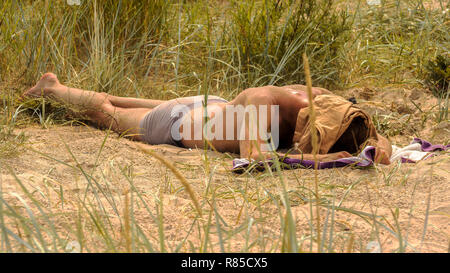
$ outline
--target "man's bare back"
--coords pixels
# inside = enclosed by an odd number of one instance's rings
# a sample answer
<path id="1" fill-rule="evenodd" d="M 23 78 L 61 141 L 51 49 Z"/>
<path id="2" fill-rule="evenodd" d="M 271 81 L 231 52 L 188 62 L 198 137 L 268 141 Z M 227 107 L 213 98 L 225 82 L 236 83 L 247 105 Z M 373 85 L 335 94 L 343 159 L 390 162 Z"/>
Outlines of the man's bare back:
<path id="1" fill-rule="evenodd" d="M 225 117 L 230 109 L 238 109 L 235 111 L 245 111 L 247 105 L 258 106 L 265 105 L 269 111 L 270 106 L 276 105 L 279 106 L 279 136 L 280 134 L 279 148 L 288 148 L 292 145 L 292 141 L 295 129 L 297 116 L 300 109 L 307 107 L 308 103 L 307 95 L 305 91 L 306 86 L 302 85 L 291 85 L 282 87 L 268 86 L 247 89 L 242 92 L 234 99 L 227 103 L 216 103 L 212 105 L 208 105 L 208 116 L 211 118 L 220 118 L 216 115 L 222 115 L 224 134 L 221 140 L 217 139 L 213 139 L 209 142 L 219 151 L 226 152 L 240 153 L 242 157 L 248 157 L 251 152 L 247 150 L 251 144 L 252 140 L 238 140 L 243 121 L 239 121 L 235 118 L 229 125 Z M 203 148 L 205 143 L 204 138 L 200 139 L 194 140 L 194 124 L 204 124 L 203 115 L 195 115 L 194 112 L 200 109 L 194 108 L 183 118 L 192 120 L 191 136 L 182 140 L 183 146 L 190 148 Z M 324 89 L 317 88 L 313 88 L 313 96 L 331 92 Z M 230 131 L 234 132 L 232 140 L 226 140 L 225 134 Z M 271 114 L 268 112 L 266 124 L 270 124 Z M 240 108 L 235 106 L 244 106 Z M 270 125 L 267 129 L 270 131 Z"/>

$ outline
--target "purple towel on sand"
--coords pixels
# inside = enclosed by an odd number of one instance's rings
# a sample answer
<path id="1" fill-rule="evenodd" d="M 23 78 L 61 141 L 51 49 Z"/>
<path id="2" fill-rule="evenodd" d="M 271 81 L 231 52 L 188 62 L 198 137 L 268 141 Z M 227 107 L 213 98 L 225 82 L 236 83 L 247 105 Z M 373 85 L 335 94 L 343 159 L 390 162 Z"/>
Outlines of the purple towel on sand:
<path id="1" fill-rule="evenodd" d="M 351 165 L 359 167 L 368 167 L 374 165 L 375 147 L 371 146 L 367 146 L 358 156 L 339 159 L 331 161 L 318 163 L 318 169 L 336 168 Z M 248 169 L 252 169 L 261 171 L 265 169 L 265 163 L 256 161 L 250 162 L 246 159 L 234 159 L 232 171 L 237 173 L 241 173 Z M 304 160 L 285 157 L 286 158 L 280 158 L 281 168 L 285 169 L 306 168 L 314 168 L 314 160 Z M 443 151 L 449 149 L 450 145 L 434 145 L 424 140 L 415 137 L 411 144 L 416 143 L 420 143 L 423 152 Z M 416 163 L 413 160 L 402 158 L 401 163 Z M 266 162 L 271 168 L 273 164 L 271 159 Z"/>

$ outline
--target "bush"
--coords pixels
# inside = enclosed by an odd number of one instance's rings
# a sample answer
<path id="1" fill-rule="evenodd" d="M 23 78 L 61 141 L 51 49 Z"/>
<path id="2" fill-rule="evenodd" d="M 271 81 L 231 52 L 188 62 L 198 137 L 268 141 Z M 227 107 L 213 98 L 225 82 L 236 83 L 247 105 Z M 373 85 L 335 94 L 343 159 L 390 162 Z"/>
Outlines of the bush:
<path id="1" fill-rule="evenodd" d="M 450 75 L 450 59 L 448 56 L 438 55 L 434 60 L 430 60 L 425 67 L 426 71 L 425 83 L 428 87 L 432 91 L 434 95 L 441 98 L 446 97 L 448 98 L 449 91 Z"/>
<path id="2" fill-rule="evenodd" d="M 56 73 L 62 78 L 72 78 L 82 72 L 88 72 L 87 78 L 91 82 L 85 83 L 85 87 L 101 91 L 118 90 L 125 85 L 118 82 L 136 72 L 139 72 L 149 58 L 165 26 L 165 17 L 168 4 L 162 0 L 148 0 L 142 1 L 124 0 L 84 1 L 78 6 L 68 6 L 65 1 L 50 0 L 46 1 L 20 1 L 4 0 L 0 6 L 0 78 L 5 77 L 7 72 L 18 69 L 22 70 L 18 78 L 25 78 L 29 85 L 33 83 L 43 72 L 52 71 Z"/>
<path id="3" fill-rule="evenodd" d="M 271 84 L 299 83 L 304 81 L 304 75 L 302 59 L 302 53 L 306 52 L 312 63 L 312 72 L 314 83 L 329 86 L 335 86 L 339 79 L 340 64 L 338 54 L 345 42 L 348 32 L 352 26 L 345 11 L 338 12 L 333 5 L 333 1 L 318 1 L 314 0 L 296 1 L 233 1 L 231 30 L 232 28 L 232 41 L 237 51 L 233 59 L 234 66 L 239 68 L 248 80 L 247 85 L 252 86 Z"/>

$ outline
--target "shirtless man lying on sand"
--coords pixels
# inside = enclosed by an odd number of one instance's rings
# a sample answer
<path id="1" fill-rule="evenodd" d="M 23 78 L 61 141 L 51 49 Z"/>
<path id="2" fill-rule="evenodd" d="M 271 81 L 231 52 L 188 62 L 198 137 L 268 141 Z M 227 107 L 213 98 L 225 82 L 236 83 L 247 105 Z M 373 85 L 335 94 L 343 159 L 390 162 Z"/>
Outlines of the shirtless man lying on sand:
<path id="1" fill-rule="evenodd" d="M 204 96 L 187 97 L 167 101 L 119 97 L 103 93 L 72 88 L 62 85 L 54 74 L 46 72 L 34 87 L 24 93 L 24 97 L 49 97 L 63 103 L 80 107 L 86 116 L 101 128 L 109 128 L 120 134 L 125 133 L 133 139 L 151 144 L 169 144 L 187 148 L 203 148 L 206 142 L 202 130 L 205 119 L 203 114 L 198 115 L 194 112 L 204 113 Z M 216 96 L 208 96 L 206 110 L 210 119 L 219 120 L 223 125 L 223 130 L 217 130 L 220 126 L 216 123 L 215 136 L 208 141 L 217 151 L 240 154 L 240 158 L 251 158 L 259 160 L 273 156 L 272 152 L 262 149 L 263 145 L 269 143 L 258 134 L 255 138 L 250 138 L 249 127 L 252 119 L 247 116 L 244 124 L 235 117 L 230 120 L 225 117 L 227 110 L 232 109 L 238 112 L 250 105 L 258 107 L 265 106 L 267 110 L 265 115 L 258 113 L 255 119 L 264 119 L 267 132 L 274 131 L 272 117 L 275 113 L 270 111 L 274 106 L 278 106 L 276 126 L 278 133 L 277 148 L 292 148 L 298 113 L 303 108 L 308 107 L 308 99 L 305 85 L 291 85 L 282 87 L 268 86 L 246 89 L 230 102 Z M 391 154 L 391 145 L 387 139 L 377 134 L 378 138 L 376 150 L 375 161 L 388 165 Z M 328 161 L 351 156 L 348 151 L 343 150 L 330 153 L 317 155 L 317 161 Z M 313 88 L 313 97 L 324 94 L 331 94 L 331 92 L 321 88 Z M 313 159 L 312 154 L 289 154 L 290 158 Z M 184 110 L 174 115 L 174 111 L 177 107 Z M 243 130 L 239 128 L 243 128 L 245 136 L 240 134 Z M 224 137 L 217 137 L 217 132 Z"/>

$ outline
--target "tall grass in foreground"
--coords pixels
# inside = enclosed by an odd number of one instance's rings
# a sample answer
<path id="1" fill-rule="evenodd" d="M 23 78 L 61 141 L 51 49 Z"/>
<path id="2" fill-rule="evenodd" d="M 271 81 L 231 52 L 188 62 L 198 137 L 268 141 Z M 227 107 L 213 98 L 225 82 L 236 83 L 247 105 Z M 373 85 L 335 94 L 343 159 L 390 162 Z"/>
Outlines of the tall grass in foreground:
<path id="1" fill-rule="evenodd" d="M 230 252 L 350 252 L 383 251 L 387 233 L 397 252 L 421 251 L 421 244 L 417 244 L 416 232 L 404 226 L 406 221 L 416 220 L 415 211 L 416 190 L 411 191 L 411 204 L 401 210 L 402 214 L 409 212 L 410 216 L 400 218 L 400 210 L 395 207 L 390 208 L 391 217 L 378 215 L 379 203 L 387 203 L 380 191 L 383 186 L 392 189 L 402 186 L 395 183 L 407 183 L 408 173 L 402 174 L 399 168 L 373 170 L 348 183 L 342 183 L 332 177 L 341 172 L 329 173 L 330 177 L 321 176 L 319 187 L 314 190 L 314 179 L 306 169 L 290 173 L 281 171 L 278 163 L 273 172 L 247 173 L 239 177 L 228 172 L 222 173 L 219 169 L 227 170 L 228 158 L 219 158 L 209 162 L 210 170 L 199 171 L 189 182 L 193 185 L 205 179 L 205 184 L 196 186 L 196 201 L 201 212 L 201 216 L 189 198 L 188 189 L 173 175 L 170 167 L 163 176 L 149 180 L 158 187 L 156 191 L 148 192 L 138 180 L 143 176 L 134 170 L 132 165 L 117 162 L 113 159 L 106 159 L 102 155 L 110 136 L 107 133 L 99 145 L 92 167 L 86 167 L 77 157 L 75 152 L 66 143 L 66 150 L 72 161 L 67 161 L 60 157 L 34 150 L 32 154 L 45 158 L 66 171 L 73 173 L 73 181 L 69 183 L 61 182 L 49 175 L 37 180 L 18 176 L 8 163 L 2 162 L 2 174 L 0 178 L 0 227 L 1 233 L 0 252 Z M 367 186 L 368 206 L 364 211 L 351 207 L 346 200 L 350 195 L 362 193 Z M 352 229 L 352 224 L 345 221 L 349 217 L 359 218 L 367 226 L 368 237 L 360 238 Z M 426 236 L 431 188 L 430 183 L 428 202 L 423 229 L 422 242 Z M 175 206 L 170 204 L 171 197 L 187 201 Z M 232 217 L 223 206 L 234 203 Z M 309 212 L 298 213 L 299 206 L 309 208 Z M 186 167 L 177 162 L 174 166 L 182 172 Z M 422 186 L 420 180 L 415 180 L 414 188 Z M 411 236 L 416 240 L 414 246 L 409 242 Z M 429 183 L 433 178 L 432 168 Z"/>
<path id="2" fill-rule="evenodd" d="M 309 62 L 307 55 L 304 53 L 302 57 L 304 62 L 305 76 L 307 85 L 307 89 L 309 108 L 309 119 L 311 123 L 311 128 L 310 126 L 311 134 L 312 148 L 312 152 L 314 160 L 314 187 L 316 202 L 316 217 L 317 227 L 316 225 L 318 252 L 320 252 L 321 239 L 320 234 L 320 208 L 319 210 L 320 202 L 320 195 L 318 185 L 318 163 L 317 154 L 319 150 L 318 138 L 318 134 L 316 126 L 316 115 L 314 107 L 312 89 L 312 83 Z"/>

